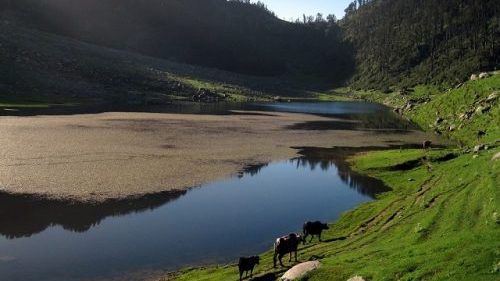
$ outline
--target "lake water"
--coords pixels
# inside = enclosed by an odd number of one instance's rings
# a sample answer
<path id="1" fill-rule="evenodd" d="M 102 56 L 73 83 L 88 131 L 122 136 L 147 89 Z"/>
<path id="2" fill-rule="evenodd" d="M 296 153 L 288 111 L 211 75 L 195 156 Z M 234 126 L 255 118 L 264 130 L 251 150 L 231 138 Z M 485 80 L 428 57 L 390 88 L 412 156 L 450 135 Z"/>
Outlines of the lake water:
<path id="1" fill-rule="evenodd" d="M 293 232 L 300 231 L 303 223 L 308 220 L 335 221 L 341 213 L 373 199 L 376 193 L 386 190 L 381 182 L 352 172 L 343 160 L 333 157 L 316 157 L 300 158 L 250 167 L 236 177 L 184 191 L 152 195 L 132 200 L 117 200 L 98 205 L 42 200 L 24 196 L 14 196 L 0 193 L 0 280 L 13 281 L 86 280 L 126 276 L 124 280 L 134 280 L 134 276 L 143 276 L 149 272 L 176 270 L 184 266 L 237 261 L 238 256 L 258 254 L 271 248 L 275 238 Z M 383 107 L 364 103 L 320 103 L 316 104 L 296 103 L 257 105 L 272 111 L 308 112 L 316 114 L 342 116 L 363 116 L 373 124 L 379 124 L 388 119 L 388 127 L 399 126 L 406 127 Z"/>
<path id="2" fill-rule="evenodd" d="M 251 168 L 237 177 L 176 194 L 165 194 L 137 200 L 111 202 L 102 205 L 68 204 L 57 202 L 40 201 L 24 197 L 15 197 L 4 194 L 0 196 L 0 272 L 1 280 L 82 280 L 98 277 L 109 277 L 135 271 L 162 270 L 171 270 L 188 265 L 233 261 L 242 255 L 257 254 L 270 248 L 275 237 L 299 230 L 306 220 L 334 221 L 343 212 L 372 199 L 374 194 L 385 189 L 379 181 L 352 173 L 347 166 L 337 164 L 332 160 L 308 160 L 301 158 Z"/>
<path id="3" fill-rule="evenodd" d="M 311 113 L 316 114 L 340 114 L 375 113 L 379 114 L 388 112 L 385 106 L 378 104 L 366 102 L 300 102 L 278 103 L 195 103 L 179 102 L 179 103 L 156 106 L 133 106 L 118 104 L 111 104 L 99 106 L 57 106 L 46 108 L 28 108 L 0 110 L 0 115 L 21 116 L 44 115 L 56 115 L 77 114 L 111 112 L 143 112 L 166 113 L 205 114 L 229 114 L 233 110 L 259 110 L 283 112 Z"/>

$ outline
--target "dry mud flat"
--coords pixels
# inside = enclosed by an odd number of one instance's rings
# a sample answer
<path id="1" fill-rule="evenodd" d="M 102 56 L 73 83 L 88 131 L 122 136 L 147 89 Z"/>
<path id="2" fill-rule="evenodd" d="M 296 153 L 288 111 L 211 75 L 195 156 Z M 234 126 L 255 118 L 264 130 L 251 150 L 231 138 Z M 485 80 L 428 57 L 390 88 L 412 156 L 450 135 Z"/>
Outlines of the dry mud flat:
<path id="1" fill-rule="evenodd" d="M 85 201 L 101 201 L 113 198 L 121 198 L 163 191 L 185 189 L 234 175 L 248 165 L 296 157 L 297 150 L 290 147 L 305 146 L 325 147 L 340 146 L 360 147 L 365 146 L 382 146 L 400 143 L 418 143 L 427 138 L 426 134 L 418 131 L 396 132 L 345 129 L 345 120 L 343 129 L 311 130 L 297 124 L 328 122 L 336 123 L 334 119 L 305 114 L 275 113 L 267 114 L 241 112 L 229 116 L 138 113 L 110 113 L 86 115 L 23 117 L 0 117 L 0 190 L 11 193 L 33 194 L 52 198 Z"/>

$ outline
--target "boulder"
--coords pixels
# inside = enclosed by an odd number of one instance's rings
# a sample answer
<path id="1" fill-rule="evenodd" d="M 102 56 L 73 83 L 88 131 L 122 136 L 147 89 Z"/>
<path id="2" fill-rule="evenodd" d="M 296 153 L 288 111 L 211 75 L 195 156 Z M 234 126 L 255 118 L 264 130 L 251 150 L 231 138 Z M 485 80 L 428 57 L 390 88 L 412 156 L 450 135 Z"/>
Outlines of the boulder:
<path id="1" fill-rule="evenodd" d="M 460 119 L 458 120 L 466 120 L 470 118 L 469 114 L 467 113 L 463 113 L 461 114 L 460 114 L 458 118 Z"/>
<path id="2" fill-rule="evenodd" d="M 490 76 L 489 73 L 485 72 L 483 72 L 479 74 L 478 78 L 480 79 L 484 79 L 489 77 Z"/>
<path id="3" fill-rule="evenodd" d="M 487 105 L 488 106 L 479 106 L 475 109 L 475 113 L 478 114 L 482 114 L 490 110 L 491 108 L 491 107 Z"/>
<path id="4" fill-rule="evenodd" d="M 492 161 L 496 161 L 500 159 L 500 152 L 496 153 L 492 158 Z"/>
<path id="5" fill-rule="evenodd" d="M 498 95 L 498 92 L 493 92 L 491 95 L 490 94 L 486 100 L 486 102 L 491 102 L 495 101 L 498 97 L 499 93 Z"/>
<path id="6" fill-rule="evenodd" d="M 476 145 L 473 150 L 474 153 L 478 153 L 486 147 L 483 145 Z"/>
<path id="7" fill-rule="evenodd" d="M 398 114 L 401 115 L 403 115 L 403 111 L 404 112 L 402 108 L 395 108 L 393 111 Z"/>
<path id="8" fill-rule="evenodd" d="M 478 76 L 476 74 L 472 74 L 470 78 L 471 81 L 475 81 L 478 80 Z"/>
<path id="9" fill-rule="evenodd" d="M 433 124 L 438 125 L 444 121 L 444 119 L 440 117 L 438 117 L 435 121 L 435 123 Z"/>
<path id="10" fill-rule="evenodd" d="M 321 266 L 319 261 L 311 261 L 307 262 L 301 263 L 293 267 L 286 272 L 280 279 L 280 280 L 284 281 L 288 281 L 297 280 L 301 278 L 308 273 L 317 269 Z"/>

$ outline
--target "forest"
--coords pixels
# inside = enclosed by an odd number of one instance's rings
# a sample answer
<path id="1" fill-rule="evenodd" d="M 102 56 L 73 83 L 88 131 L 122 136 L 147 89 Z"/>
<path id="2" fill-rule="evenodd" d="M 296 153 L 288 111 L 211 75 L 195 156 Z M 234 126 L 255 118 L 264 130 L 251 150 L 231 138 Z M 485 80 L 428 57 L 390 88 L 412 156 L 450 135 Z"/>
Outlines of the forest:
<path id="1" fill-rule="evenodd" d="M 136 52 L 156 57 L 192 64 L 218 68 L 230 71 L 261 76 L 277 76 L 285 74 L 295 74 L 342 78 L 346 78 L 352 61 L 343 55 L 348 48 L 343 43 L 338 28 L 328 28 L 336 23 L 332 21 L 326 27 L 319 28 L 311 25 L 293 24 L 279 19 L 262 4 L 251 4 L 245 1 L 205 0 L 151 0 L 147 1 L 131 0 L 78 0 L 74 1 L 54 0 L 20 0 L 7 3 L 12 10 L 19 14 L 36 28 L 95 44 Z"/>
<path id="2" fill-rule="evenodd" d="M 347 15 L 342 21 L 341 25 L 345 35 L 344 39 L 353 44 L 356 51 L 356 73 L 350 82 L 357 88 L 375 88 L 384 89 L 392 85 L 403 87 L 411 87 L 417 84 L 432 84 L 450 86 L 459 84 L 468 78 L 472 73 L 480 71 L 490 71 L 498 68 L 500 61 L 500 31 L 499 2 L 494 0 L 455 0 L 451 1 L 415 0 L 400 0 L 372 1 L 360 0 L 351 4 L 346 10 Z"/>
<path id="3" fill-rule="evenodd" d="M 356 0 L 346 8 L 346 16 L 341 20 L 332 15 L 306 15 L 294 22 L 288 22 L 280 19 L 261 2 L 251 3 L 247 0 L 228 1 L 224 0 L 77 0 L 73 1 L 55 0 L 1 0 L 2 9 L 12 11 L 25 21 L 38 29 L 95 44 L 139 53 L 180 62 L 258 76 L 314 77 L 326 80 L 335 86 L 346 84 L 359 88 L 387 89 L 391 87 L 404 88 L 419 84 L 456 85 L 467 79 L 473 72 L 496 69 L 500 62 L 500 23 L 498 2 L 494 0 L 452 0 L 444 1 L 422 0 Z"/>

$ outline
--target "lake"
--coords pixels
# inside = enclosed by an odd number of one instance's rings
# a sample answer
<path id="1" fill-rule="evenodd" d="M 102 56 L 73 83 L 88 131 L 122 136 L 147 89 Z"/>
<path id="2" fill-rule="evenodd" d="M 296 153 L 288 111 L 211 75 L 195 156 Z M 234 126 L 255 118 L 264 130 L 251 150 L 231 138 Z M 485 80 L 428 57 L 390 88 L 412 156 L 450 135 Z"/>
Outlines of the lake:
<path id="1" fill-rule="evenodd" d="M 68 204 L 12 196 L 4 194 L 0 197 L 1 214 L 0 241 L 0 275 L 3 280 L 82 280 L 89 278 L 112 276 L 133 271 L 161 270 L 173 270 L 188 265 L 233 261 L 242 255 L 253 255 L 271 248 L 274 238 L 291 232 L 298 231 L 306 220 L 335 221 L 341 213 L 373 198 L 375 193 L 384 190 L 384 186 L 378 181 L 350 172 L 346 166 L 340 167 L 332 161 L 299 158 L 288 161 L 277 162 L 262 166 L 252 167 L 237 177 L 176 194 L 163 194 L 156 197 L 120 202 L 112 202 L 100 205 Z"/>
<path id="2" fill-rule="evenodd" d="M 341 157 L 323 157 L 316 155 L 249 167 L 238 176 L 185 191 L 177 191 L 148 195 L 141 198 L 125 200 L 113 200 L 100 204 L 91 204 L 45 200 L 26 196 L 15 196 L 0 192 L 0 279 L 9 281 L 92 280 L 118 277 L 127 280 L 193 265 L 234 262 L 240 256 L 258 254 L 271 248 L 275 238 L 293 232 L 301 231 L 302 225 L 307 220 L 335 221 L 342 213 L 374 198 L 376 194 L 387 189 L 380 181 L 352 172 Z M 249 105 L 212 110 L 202 109 L 197 113 L 221 113 L 236 109 L 242 109 L 295 112 L 330 115 L 347 119 L 365 120 L 371 126 L 403 129 L 411 126 L 389 113 L 385 107 L 367 103 L 285 103 Z M 312 129 L 326 129 L 316 124 L 310 124 Z"/>

